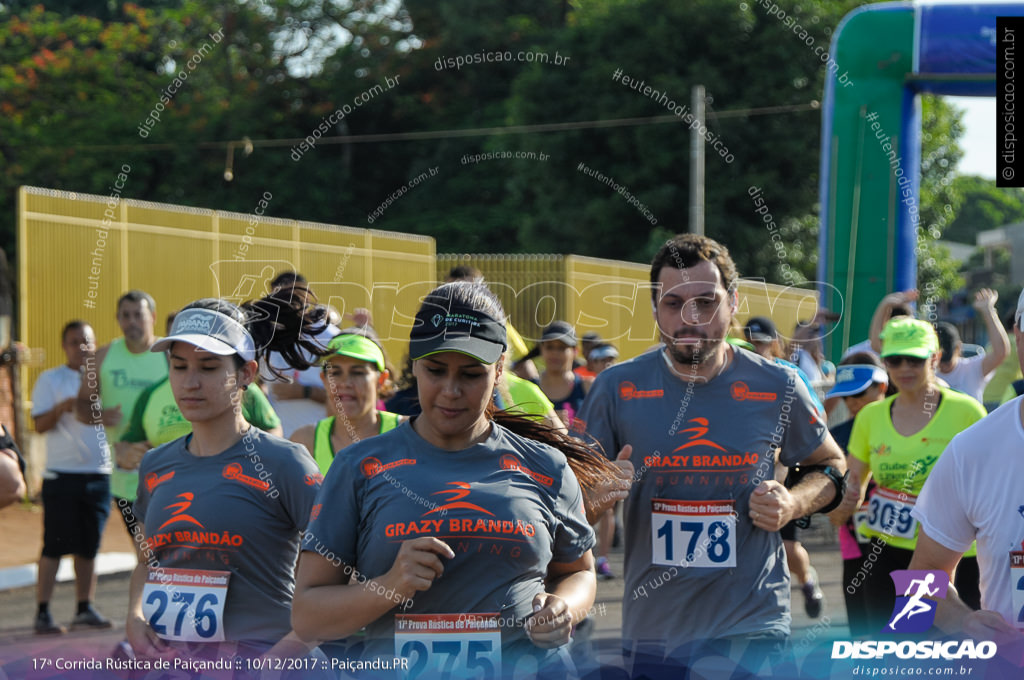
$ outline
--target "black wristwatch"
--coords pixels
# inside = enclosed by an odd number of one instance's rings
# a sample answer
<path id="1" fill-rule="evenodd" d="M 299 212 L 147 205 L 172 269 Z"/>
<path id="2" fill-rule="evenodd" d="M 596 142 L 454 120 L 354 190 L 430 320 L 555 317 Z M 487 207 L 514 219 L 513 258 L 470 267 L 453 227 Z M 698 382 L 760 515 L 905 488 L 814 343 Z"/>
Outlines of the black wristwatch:
<path id="1" fill-rule="evenodd" d="M 789 469 L 784 485 L 788 488 L 793 488 L 807 473 L 816 472 L 823 474 L 830 479 L 835 488 L 835 495 L 832 501 L 816 512 L 826 514 L 836 509 L 842 502 L 846 492 L 849 475 L 849 469 L 842 476 L 835 467 L 831 466 L 812 465 L 810 466 L 795 466 Z M 796 525 L 801 528 L 807 528 L 810 524 L 810 516 L 795 520 Z"/>

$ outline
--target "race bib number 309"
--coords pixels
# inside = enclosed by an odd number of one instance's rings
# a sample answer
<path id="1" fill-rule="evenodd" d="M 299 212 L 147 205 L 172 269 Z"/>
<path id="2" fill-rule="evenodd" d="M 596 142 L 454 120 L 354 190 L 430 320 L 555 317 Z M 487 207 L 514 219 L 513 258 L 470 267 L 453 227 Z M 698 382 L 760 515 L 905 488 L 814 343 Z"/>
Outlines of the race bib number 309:
<path id="1" fill-rule="evenodd" d="M 143 613 L 151 628 L 163 639 L 198 642 L 224 641 L 224 608 L 231 572 L 182 569 L 164 569 L 159 571 L 150 569 L 143 592 Z"/>
<path id="2" fill-rule="evenodd" d="M 736 519 L 733 501 L 691 501 L 652 499 L 652 562 L 658 565 L 715 568 L 736 567 Z"/>
<path id="3" fill-rule="evenodd" d="M 475 678 L 481 680 L 495 680 L 502 677 L 501 638 L 498 613 L 476 614 L 449 614 L 395 615 L 395 655 L 409 659 L 408 669 L 400 675 L 405 680 L 444 678 Z"/>
<path id="4" fill-rule="evenodd" d="M 866 525 L 866 533 L 877 535 L 889 535 L 897 538 L 913 540 L 917 532 L 917 521 L 911 516 L 916 500 L 916 496 L 882 487 L 878 487 L 868 503 L 869 507 Z"/>

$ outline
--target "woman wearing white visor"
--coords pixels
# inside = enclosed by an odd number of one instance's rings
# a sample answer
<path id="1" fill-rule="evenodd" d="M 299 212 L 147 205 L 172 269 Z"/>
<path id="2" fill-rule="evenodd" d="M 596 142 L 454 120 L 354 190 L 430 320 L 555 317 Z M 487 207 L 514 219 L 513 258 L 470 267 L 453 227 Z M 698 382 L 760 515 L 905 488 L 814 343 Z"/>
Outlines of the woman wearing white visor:
<path id="1" fill-rule="evenodd" d="M 192 424 L 192 433 L 147 452 L 141 464 L 138 497 L 134 507 L 136 540 L 142 542 L 142 560 L 131 577 L 127 636 L 137 656 L 188 658 L 187 670 L 207 670 L 211 665 L 236 656 L 232 670 L 250 670 L 256 656 L 303 657 L 310 649 L 291 633 L 290 610 L 301 533 L 308 520 L 322 479 L 314 461 L 302 447 L 254 428 L 243 419 L 239 405 L 242 392 L 256 378 L 258 357 L 273 350 L 295 358 L 295 346 L 323 309 L 305 308 L 270 297 L 247 305 L 245 310 L 223 300 L 203 299 L 190 304 L 177 315 L 169 335 L 154 344 L 150 351 L 168 353 L 171 386 L 180 412 Z"/>

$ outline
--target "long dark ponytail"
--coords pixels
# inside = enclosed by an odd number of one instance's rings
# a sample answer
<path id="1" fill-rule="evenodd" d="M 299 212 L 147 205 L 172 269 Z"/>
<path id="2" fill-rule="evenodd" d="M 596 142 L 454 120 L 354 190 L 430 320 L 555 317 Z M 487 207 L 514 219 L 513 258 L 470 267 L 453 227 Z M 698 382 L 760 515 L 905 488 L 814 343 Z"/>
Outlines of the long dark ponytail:
<path id="1" fill-rule="evenodd" d="M 270 366 L 269 357 L 272 352 L 278 352 L 293 369 L 304 370 L 317 363 L 319 356 L 325 353 L 325 349 L 314 337 L 326 328 L 327 311 L 325 307 L 307 303 L 305 296 L 297 295 L 290 289 L 281 289 L 261 299 L 244 303 L 240 306 L 221 298 L 203 298 L 188 304 L 182 310 L 194 308 L 211 310 L 225 315 L 244 326 L 253 338 L 257 360 L 263 359 L 272 374 L 282 378 L 281 367 Z M 243 361 L 238 355 L 234 355 L 237 362 Z"/>
<path id="2" fill-rule="evenodd" d="M 253 338 L 257 351 L 257 357 L 264 359 L 269 371 L 274 377 L 283 378 L 282 367 L 271 365 L 269 358 L 272 352 L 278 352 L 287 364 L 297 370 L 304 370 L 316 365 L 327 349 L 314 338 L 328 326 L 328 311 L 326 307 L 316 304 L 312 292 L 305 288 L 284 287 L 263 298 L 244 303 L 241 307 L 247 318 L 245 324 Z"/>
<path id="3" fill-rule="evenodd" d="M 497 409 L 492 402 L 486 410 L 488 418 L 516 434 L 523 437 L 549 445 L 563 453 L 581 485 L 585 489 L 596 489 L 604 480 L 615 476 L 616 469 L 606 457 L 596 448 L 551 426 L 518 413 Z"/>

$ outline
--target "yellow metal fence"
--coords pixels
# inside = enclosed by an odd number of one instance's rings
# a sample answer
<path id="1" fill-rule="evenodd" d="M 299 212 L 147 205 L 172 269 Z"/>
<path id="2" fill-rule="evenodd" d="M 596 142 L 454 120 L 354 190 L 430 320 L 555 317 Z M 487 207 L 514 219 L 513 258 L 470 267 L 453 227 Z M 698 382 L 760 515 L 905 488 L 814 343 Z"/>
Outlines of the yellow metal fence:
<path id="1" fill-rule="evenodd" d="M 433 238 L 257 216 L 260 198 L 254 201 L 254 214 L 242 214 L 26 187 L 19 189 L 18 231 L 20 340 L 28 346 L 45 350 L 44 364 L 27 366 L 22 372 L 22 387 L 26 400 L 40 371 L 64 362 L 60 341 L 61 328 L 71 319 L 82 318 L 92 325 L 101 344 L 121 335 L 116 322 L 116 300 L 128 289 L 143 289 L 155 298 L 158 336 L 164 334 L 166 314 L 200 297 L 223 297 L 239 303 L 266 294 L 268 281 L 284 270 L 303 272 L 319 299 L 346 315 L 356 307 L 370 307 L 375 325 L 391 358 L 397 362 L 405 354 L 411 317 L 421 297 L 435 285 L 435 247 Z"/>

